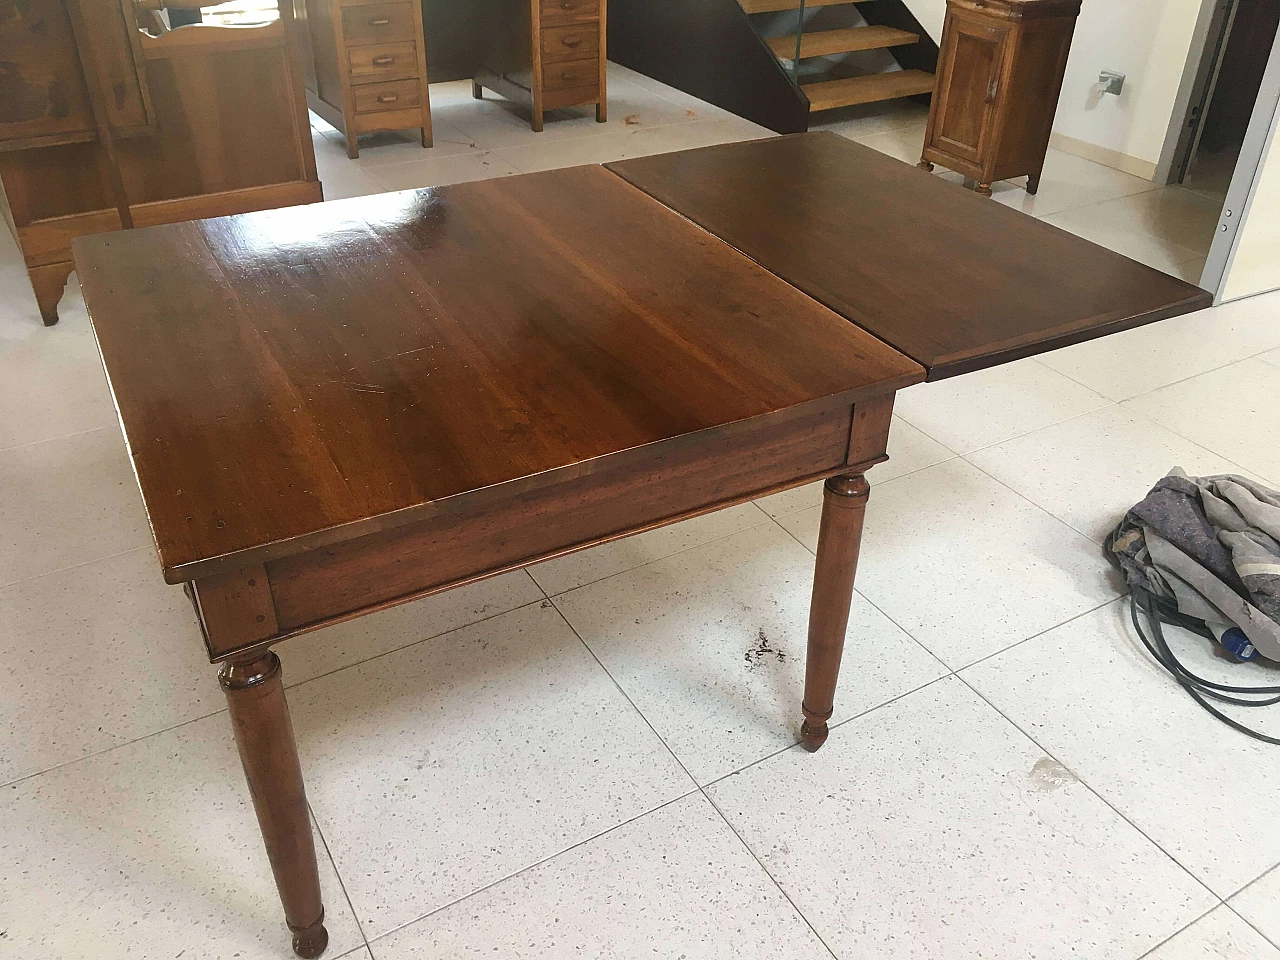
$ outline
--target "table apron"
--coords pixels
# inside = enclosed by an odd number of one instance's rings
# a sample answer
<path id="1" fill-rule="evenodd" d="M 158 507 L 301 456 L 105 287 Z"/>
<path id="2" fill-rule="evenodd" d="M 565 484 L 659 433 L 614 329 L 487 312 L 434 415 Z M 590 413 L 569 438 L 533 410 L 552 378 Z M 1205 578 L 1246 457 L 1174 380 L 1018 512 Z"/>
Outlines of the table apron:
<path id="1" fill-rule="evenodd" d="M 672 443 L 617 456 L 618 464 L 503 499 L 485 498 L 400 527 L 194 581 L 191 592 L 212 662 L 219 662 L 301 633 L 532 563 L 664 525 L 832 475 L 863 469 L 885 458 L 893 394 L 849 405 L 786 413 L 699 434 L 696 442 Z"/>

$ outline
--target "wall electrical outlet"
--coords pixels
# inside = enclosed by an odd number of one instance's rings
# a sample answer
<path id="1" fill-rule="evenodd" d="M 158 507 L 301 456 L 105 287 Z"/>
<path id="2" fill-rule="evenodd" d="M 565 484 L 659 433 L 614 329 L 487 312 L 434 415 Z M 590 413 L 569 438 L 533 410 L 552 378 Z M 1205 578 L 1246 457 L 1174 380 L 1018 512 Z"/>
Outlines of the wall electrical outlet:
<path id="1" fill-rule="evenodd" d="M 1100 73 L 1098 82 L 1102 89 L 1102 92 L 1106 94 L 1120 95 L 1123 89 L 1126 77 L 1125 74 L 1109 70 L 1105 70 Z"/>

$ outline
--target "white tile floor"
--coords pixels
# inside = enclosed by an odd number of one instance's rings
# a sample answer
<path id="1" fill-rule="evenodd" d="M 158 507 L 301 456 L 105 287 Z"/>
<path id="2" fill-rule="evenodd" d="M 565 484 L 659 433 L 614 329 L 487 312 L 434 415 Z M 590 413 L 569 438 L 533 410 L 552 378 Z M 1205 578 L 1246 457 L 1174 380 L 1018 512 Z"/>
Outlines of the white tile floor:
<path id="1" fill-rule="evenodd" d="M 902 394 L 891 436 L 891 462 L 877 467 L 833 735 L 816 756 L 796 749 L 805 617 L 821 495 L 811 486 L 508 575 L 289 642 L 281 649 L 319 837 L 333 958 L 899 958 L 1280 960 L 1280 766 L 1274 751 L 1214 723 L 1147 661 L 1125 621 L 1121 590 L 1097 545 L 1120 512 L 1175 463 L 1193 472 L 1241 471 L 1280 484 L 1280 296 L 1257 298 Z M 180 590 L 163 586 L 74 282 L 56 328 L 41 328 L 15 249 L 0 248 L 0 828 L 0 958 L 284 958 L 291 954 L 216 687 Z M 334 135 L 316 131 L 316 154 L 329 198 L 606 160 L 764 135 L 766 131 L 625 70 L 614 69 L 610 124 L 566 111 L 536 137 L 505 103 L 473 101 L 466 83 L 435 87 L 436 149 L 386 136 L 351 163 Z M 1055 151 L 1038 198 L 1001 184 L 995 199 L 1190 277 L 1204 260 L 1203 202 Z M 912 163 L 918 157 L 923 111 L 910 105 L 847 116 L 829 126 Z M 1176 639 L 1186 656 L 1226 677 L 1276 676 L 1276 669 L 1227 667 L 1195 640 Z"/>

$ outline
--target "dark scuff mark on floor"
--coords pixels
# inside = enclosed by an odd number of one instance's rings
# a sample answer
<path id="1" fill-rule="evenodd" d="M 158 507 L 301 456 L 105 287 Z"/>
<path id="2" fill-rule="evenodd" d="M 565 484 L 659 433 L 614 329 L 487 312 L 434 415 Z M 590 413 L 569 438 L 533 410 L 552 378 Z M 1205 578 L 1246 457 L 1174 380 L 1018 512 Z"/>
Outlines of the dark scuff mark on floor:
<path id="1" fill-rule="evenodd" d="M 763 627 L 758 629 L 757 643 L 744 654 L 744 661 L 749 665 L 754 666 L 770 656 L 776 657 L 778 663 L 787 661 L 787 655 L 784 651 L 771 647 Z"/>

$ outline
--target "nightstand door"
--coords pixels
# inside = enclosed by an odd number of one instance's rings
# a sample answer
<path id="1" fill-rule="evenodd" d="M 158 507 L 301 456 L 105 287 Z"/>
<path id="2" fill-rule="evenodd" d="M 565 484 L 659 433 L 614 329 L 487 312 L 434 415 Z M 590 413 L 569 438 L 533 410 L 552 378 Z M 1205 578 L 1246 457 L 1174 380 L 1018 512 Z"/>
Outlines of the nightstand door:
<path id="1" fill-rule="evenodd" d="M 1014 28 L 1012 24 L 997 21 L 986 22 L 954 14 L 948 18 L 940 58 L 941 71 L 937 87 L 939 100 L 931 126 L 929 140 L 931 146 L 982 168 L 990 158 L 990 142 L 996 132 L 995 123 L 999 105 L 1003 69 Z"/>

